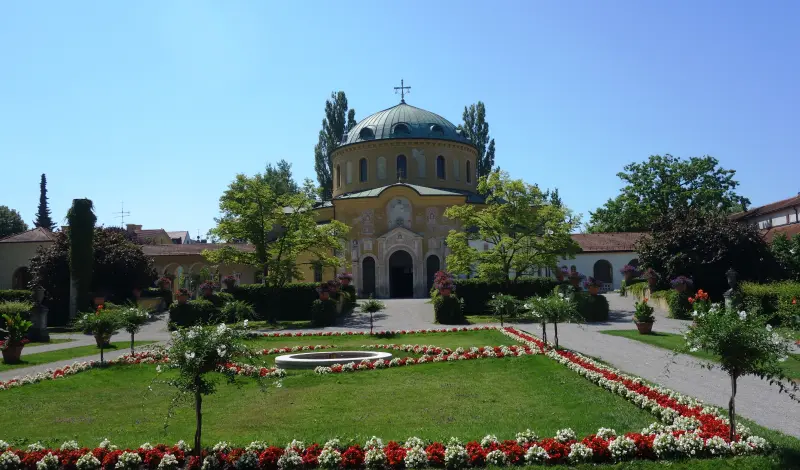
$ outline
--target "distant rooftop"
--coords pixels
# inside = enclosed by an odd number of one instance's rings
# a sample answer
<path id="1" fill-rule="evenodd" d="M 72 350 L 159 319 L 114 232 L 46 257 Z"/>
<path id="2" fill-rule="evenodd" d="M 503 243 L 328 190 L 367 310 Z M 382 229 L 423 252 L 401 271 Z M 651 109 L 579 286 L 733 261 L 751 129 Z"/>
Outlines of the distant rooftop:
<path id="1" fill-rule="evenodd" d="M 798 195 L 782 200 L 768 204 L 749 209 L 745 211 L 739 212 L 731 215 L 730 218 L 734 220 L 744 220 L 789 208 L 798 207 L 800 210 L 800 192 Z"/>
<path id="2" fill-rule="evenodd" d="M 13 235 L 0 239 L 0 243 L 25 243 L 46 242 L 55 241 L 55 234 L 49 230 L 39 227 L 28 231 Z"/>

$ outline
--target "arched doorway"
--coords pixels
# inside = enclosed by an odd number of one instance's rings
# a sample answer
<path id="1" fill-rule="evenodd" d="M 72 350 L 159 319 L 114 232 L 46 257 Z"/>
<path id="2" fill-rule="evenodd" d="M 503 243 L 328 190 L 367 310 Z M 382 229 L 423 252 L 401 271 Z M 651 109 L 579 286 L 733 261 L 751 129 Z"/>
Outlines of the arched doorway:
<path id="1" fill-rule="evenodd" d="M 638 258 L 634 258 L 628 262 L 629 265 L 634 267 L 637 268 L 638 268 L 640 263 Z"/>
<path id="2" fill-rule="evenodd" d="M 611 263 L 606 260 L 602 259 L 597 261 L 594 265 L 593 270 L 593 276 L 596 280 L 600 281 L 605 284 L 613 284 L 613 272 Z"/>
<path id="3" fill-rule="evenodd" d="M 28 286 L 31 280 L 31 276 L 28 267 L 21 267 L 14 271 L 12 278 L 12 289 L 19 290 L 23 290 L 28 289 Z"/>
<path id="4" fill-rule="evenodd" d="M 427 293 L 432 289 L 435 275 L 440 269 L 440 261 L 438 256 L 434 255 L 429 255 L 426 261 L 427 281 Z"/>
<path id="5" fill-rule="evenodd" d="M 368 297 L 375 294 L 375 260 L 371 257 L 366 257 L 362 262 L 362 284 L 361 282 L 363 296 Z"/>
<path id="6" fill-rule="evenodd" d="M 389 257 L 389 277 L 390 297 L 395 298 L 408 298 L 413 297 L 413 260 L 410 254 L 406 251 L 402 250 L 398 250 Z"/>

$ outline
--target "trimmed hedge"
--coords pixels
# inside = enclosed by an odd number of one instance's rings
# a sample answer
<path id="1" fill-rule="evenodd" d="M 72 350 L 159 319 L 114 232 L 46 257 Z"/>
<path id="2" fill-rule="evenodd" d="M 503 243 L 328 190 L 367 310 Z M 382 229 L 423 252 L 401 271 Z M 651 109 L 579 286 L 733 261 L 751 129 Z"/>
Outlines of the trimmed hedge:
<path id="1" fill-rule="evenodd" d="M 23 302 L 30 302 L 32 298 L 32 291 L 28 290 L 0 290 L 0 302 L 14 301 Z"/>
<path id="2" fill-rule="evenodd" d="M 169 312 L 169 318 L 170 324 L 174 324 L 182 327 L 195 325 L 203 323 L 208 323 L 219 315 L 219 309 L 210 301 L 201 299 L 189 301 L 184 304 L 173 303 L 170 307 Z"/>
<path id="3" fill-rule="evenodd" d="M 464 324 L 466 321 L 463 311 L 463 302 L 454 295 L 447 296 L 437 295 L 432 299 L 433 301 L 436 322 L 440 324 Z"/>
<path id="4" fill-rule="evenodd" d="M 670 318 L 683 319 L 691 319 L 693 308 L 688 299 L 693 295 L 689 290 L 682 293 L 680 293 L 673 289 L 665 291 L 664 295 L 669 309 Z"/>
<path id="5" fill-rule="evenodd" d="M 577 304 L 578 312 L 586 322 L 594 322 L 607 321 L 609 318 L 609 305 L 608 301 L 604 295 L 591 295 L 585 292 L 577 292 L 574 298 Z"/>
<path id="6" fill-rule="evenodd" d="M 311 318 L 312 326 L 321 327 L 334 326 L 337 315 L 337 302 L 330 298 L 327 300 L 316 299 L 312 304 L 311 311 Z"/>
<path id="7" fill-rule="evenodd" d="M 477 279 L 455 279 L 456 291 L 463 303 L 463 313 L 467 315 L 482 315 L 488 312 L 487 302 L 491 299 L 493 294 L 500 293 L 512 295 L 520 299 L 536 296 L 545 296 L 550 294 L 557 285 L 565 283 L 548 278 L 530 278 L 518 280 L 509 284 L 497 282 L 489 282 Z"/>
<path id="8" fill-rule="evenodd" d="M 317 283 L 292 283 L 281 288 L 277 288 L 260 284 L 253 284 L 241 285 L 229 292 L 237 300 L 243 300 L 253 305 L 259 318 L 280 321 L 312 320 L 312 308 L 314 301 L 318 299 Z"/>
<path id="9" fill-rule="evenodd" d="M 769 324 L 776 326 L 783 326 L 800 327 L 800 282 L 786 281 L 762 284 L 743 281 L 740 285 L 741 298 L 745 308 L 748 312 L 764 316 Z"/>

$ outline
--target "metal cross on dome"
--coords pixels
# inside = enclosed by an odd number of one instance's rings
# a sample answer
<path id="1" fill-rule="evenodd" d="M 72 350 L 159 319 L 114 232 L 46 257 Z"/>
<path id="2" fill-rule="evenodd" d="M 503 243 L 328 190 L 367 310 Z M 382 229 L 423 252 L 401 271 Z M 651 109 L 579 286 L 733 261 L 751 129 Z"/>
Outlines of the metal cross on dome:
<path id="1" fill-rule="evenodd" d="M 399 90 L 401 94 L 401 103 L 405 103 L 404 99 L 404 95 L 411 92 L 410 91 L 411 87 L 409 86 L 404 86 L 404 81 L 405 80 L 401 79 L 401 86 L 399 87 L 394 87 L 395 93 L 396 94 Z"/>

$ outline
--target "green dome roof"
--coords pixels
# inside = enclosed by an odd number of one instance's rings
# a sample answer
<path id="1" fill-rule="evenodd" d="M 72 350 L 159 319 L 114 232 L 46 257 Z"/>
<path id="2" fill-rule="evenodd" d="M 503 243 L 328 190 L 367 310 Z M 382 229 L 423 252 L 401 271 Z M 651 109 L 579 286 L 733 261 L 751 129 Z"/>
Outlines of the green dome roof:
<path id="1" fill-rule="evenodd" d="M 453 141 L 472 145 L 471 141 L 449 121 L 434 113 L 401 102 L 395 106 L 376 113 L 362 120 L 349 132 L 342 139 L 341 146 L 374 140 L 398 138 L 421 138 Z"/>

